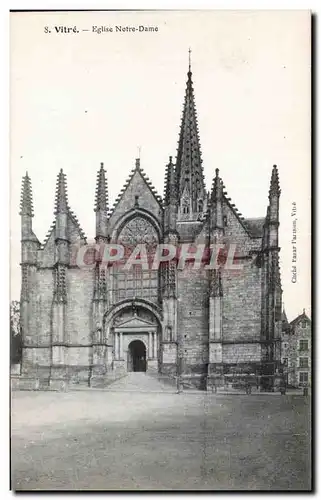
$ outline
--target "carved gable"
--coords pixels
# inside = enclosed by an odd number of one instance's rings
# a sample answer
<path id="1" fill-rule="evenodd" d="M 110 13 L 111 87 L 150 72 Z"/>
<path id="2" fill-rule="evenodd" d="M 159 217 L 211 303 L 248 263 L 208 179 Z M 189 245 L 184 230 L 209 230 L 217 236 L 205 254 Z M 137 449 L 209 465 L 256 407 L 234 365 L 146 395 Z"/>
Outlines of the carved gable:
<path id="1" fill-rule="evenodd" d="M 138 206 L 150 212 L 160 221 L 162 209 L 159 201 L 144 178 L 140 170 L 136 170 L 130 180 L 130 181 L 115 207 L 110 219 L 110 227 L 112 228 L 118 219 L 127 212 L 133 209 L 136 203 Z"/>

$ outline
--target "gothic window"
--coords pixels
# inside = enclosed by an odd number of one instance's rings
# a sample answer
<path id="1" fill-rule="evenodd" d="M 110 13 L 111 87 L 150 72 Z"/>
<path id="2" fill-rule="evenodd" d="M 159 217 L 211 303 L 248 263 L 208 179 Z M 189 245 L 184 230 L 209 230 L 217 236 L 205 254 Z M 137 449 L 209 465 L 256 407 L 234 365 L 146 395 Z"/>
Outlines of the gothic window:
<path id="1" fill-rule="evenodd" d="M 198 205 L 198 212 L 203 212 L 203 201 L 201 200 L 199 200 Z"/>
<path id="2" fill-rule="evenodd" d="M 225 228 L 227 225 L 227 217 L 225 214 L 223 217 L 223 222 Z"/>
<path id="3" fill-rule="evenodd" d="M 158 241 L 158 235 L 153 225 L 143 217 L 135 217 L 129 221 L 121 230 L 118 237 L 118 243 L 124 246 L 125 252 L 123 261 L 114 264 L 112 269 L 113 279 L 113 303 L 124 299 L 138 297 L 156 302 L 158 299 L 158 270 L 152 270 L 151 268 L 154 258 Z M 145 244 L 148 265 L 149 269 L 144 271 L 141 264 L 132 265 L 129 270 L 124 270 L 123 266 L 138 244 Z"/>

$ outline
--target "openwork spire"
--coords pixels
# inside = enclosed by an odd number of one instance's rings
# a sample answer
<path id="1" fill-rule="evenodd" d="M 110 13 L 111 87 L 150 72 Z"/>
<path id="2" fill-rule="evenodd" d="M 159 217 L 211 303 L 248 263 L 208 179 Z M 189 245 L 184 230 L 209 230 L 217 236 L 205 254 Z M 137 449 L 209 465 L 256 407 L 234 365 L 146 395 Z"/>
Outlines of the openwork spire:
<path id="1" fill-rule="evenodd" d="M 172 162 L 172 156 L 169 157 L 169 162 L 166 168 L 165 177 L 164 199 L 165 205 L 173 204 L 177 203 L 177 188 L 175 171 L 175 167 L 173 163 Z"/>
<path id="2" fill-rule="evenodd" d="M 102 162 L 100 168 L 100 169 L 97 174 L 96 198 L 95 201 L 95 210 L 96 212 L 101 210 L 105 211 L 108 210 L 108 196 L 107 187 L 106 172 L 104 168 L 104 164 Z"/>
<path id="3" fill-rule="evenodd" d="M 56 188 L 55 209 L 55 213 L 67 213 L 69 210 L 67 194 L 67 192 L 66 175 L 64 174 L 62 168 L 58 174 Z"/>
<path id="4" fill-rule="evenodd" d="M 274 165 L 272 171 L 271 180 L 270 184 L 269 197 L 274 196 L 280 196 L 281 191 L 280 188 L 279 183 L 279 179 L 278 170 L 276 165 Z"/>
<path id="5" fill-rule="evenodd" d="M 185 96 L 179 139 L 177 154 L 176 165 L 177 179 L 180 198 L 184 190 L 190 193 L 191 201 L 191 208 L 193 212 L 198 212 L 198 200 L 204 200 L 206 194 L 205 188 L 200 145 L 197 118 L 194 95 L 190 57 L 189 51 L 189 68 Z"/>
<path id="6" fill-rule="evenodd" d="M 33 206 L 32 192 L 31 181 L 28 175 L 28 172 L 25 173 L 27 174 L 23 177 L 22 182 L 21 198 L 20 205 L 20 215 L 27 215 L 31 217 L 34 215 Z"/>

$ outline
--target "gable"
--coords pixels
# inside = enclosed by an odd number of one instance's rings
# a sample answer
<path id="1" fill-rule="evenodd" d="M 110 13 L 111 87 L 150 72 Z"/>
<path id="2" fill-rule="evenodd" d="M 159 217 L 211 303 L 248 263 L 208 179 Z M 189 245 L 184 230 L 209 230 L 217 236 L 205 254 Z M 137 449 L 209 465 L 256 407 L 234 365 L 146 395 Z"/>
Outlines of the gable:
<path id="1" fill-rule="evenodd" d="M 117 328 L 132 329 L 140 328 L 143 329 L 154 327 L 156 326 L 156 324 L 146 320 L 137 316 L 134 316 L 134 317 L 117 324 Z"/>
<path id="2" fill-rule="evenodd" d="M 156 219 L 160 219 L 162 212 L 162 207 L 160 201 L 160 199 L 152 189 L 145 178 L 140 169 L 136 169 L 120 196 L 115 203 L 110 216 L 110 223 L 111 227 L 115 224 L 118 218 L 128 211 L 134 208 L 135 202 L 140 207 L 148 211 L 154 215 Z"/>
<path id="3" fill-rule="evenodd" d="M 290 324 L 292 327 L 301 326 L 301 322 L 303 321 L 307 323 L 307 325 L 310 325 L 311 323 L 311 321 L 309 317 L 304 313 L 303 313 L 296 318 L 290 322 Z"/>
<path id="4" fill-rule="evenodd" d="M 45 241 L 41 250 L 39 250 L 38 257 L 38 264 L 42 267 L 50 267 L 54 266 L 55 262 L 55 228 L 53 224 L 50 229 L 47 235 L 47 237 Z"/>
<path id="5" fill-rule="evenodd" d="M 77 219 L 73 213 L 74 212 L 69 212 L 68 215 L 68 227 L 67 229 L 68 233 L 68 237 L 71 244 L 79 243 L 80 241 L 85 239 L 85 236 L 81 228 Z"/>
<path id="6" fill-rule="evenodd" d="M 150 329 L 155 329 L 156 325 L 157 324 L 137 316 L 132 317 L 134 318 L 127 319 L 116 324 L 115 325 L 116 329 L 131 330 L 142 330 L 147 331 Z"/>
<path id="7" fill-rule="evenodd" d="M 50 228 L 48 232 L 45 240 L 42 246 L 38 253 L 38 262 L 41 267 L 51 267 L 55 265 L 55 247 L 55 231 L 56 221 L 54 221 Z M 77 246 L 85 241 L 85 236 L 73 212 L 68 212 L 67 227 L 68 238 L 71 245 L 71 251 L 72 249 L 72 245 L 77 245 Z"/>

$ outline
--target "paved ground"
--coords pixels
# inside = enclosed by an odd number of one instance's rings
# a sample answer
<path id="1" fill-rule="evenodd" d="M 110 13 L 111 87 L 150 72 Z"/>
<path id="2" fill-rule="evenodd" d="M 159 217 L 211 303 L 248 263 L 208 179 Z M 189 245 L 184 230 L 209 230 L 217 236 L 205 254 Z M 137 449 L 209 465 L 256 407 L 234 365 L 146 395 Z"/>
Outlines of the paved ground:
<path id="1" fill-rule="evenodd" d="M 203 489 L 208 490 L 245 489 L 285 490 L 309 489 L 310 443 L 308 424 L 310 417 L 309 399 L 298 396 L 265 395 L 233 396 L 198 394 L 142 393 L 93 391 L 60 393 L 48 392 L 12 392 L 12 487 L 16 490 L 56 489 L 143 490 Z"/>
<path id="2" fill-rule="evenodd" d="M 177 390 L 177 387 L 174 381 L 171 384 L 166 377 L 162 378 L 161 376 L 156 375 L 152 376 L 145 372 L 129 372 L 126 376 L 117 380 L 109 386 L 108 390 L 113 392 L 117 391 L 142 392 L 171 392 L 171 393 Z"/>

